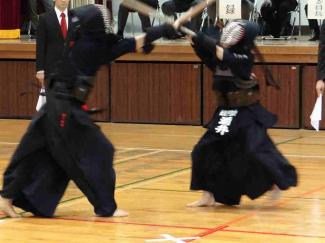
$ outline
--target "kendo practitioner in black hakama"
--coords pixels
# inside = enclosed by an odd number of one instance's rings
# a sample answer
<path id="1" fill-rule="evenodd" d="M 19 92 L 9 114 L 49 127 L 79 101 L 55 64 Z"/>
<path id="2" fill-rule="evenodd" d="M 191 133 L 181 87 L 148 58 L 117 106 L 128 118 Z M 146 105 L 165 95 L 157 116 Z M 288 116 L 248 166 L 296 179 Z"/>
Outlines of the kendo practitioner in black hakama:
<path id="1" fill-rule="evenodd" d="M 113 166 L 114 147 L 90 118 L 87 112 L 81 108 L 86 102 L 89 93 L 94 84 L 94 76 L 101 65 L 112 61 L 124 54 L 135 51 L 140 48 L 147 53 L 153 49 L 151 42 L 163 36 L 175 35 L 175 31 L 172 25 L 166 24 L 148 29 L 146 33 L 133 38 L 123 39 L 113 33 L 109 14 L 106 8 L 101 5 L 92 4 L 83 6 L 72 10 L 72 20 L 73 36 L 68 37 L 67 45 L 72 45 L 65 52 L 56 72 L 51 76 L 46 96 L 47 102 L 32 120 L 12 158 L 3 176 L 3 188 L 0 194 L 0 210 L 10 217 L 20 217 L 15 211 L 13 205 L 38 216 L 47 217 L 53 216 L 56 208 L 67 186 L 69 180 L 73 180 L 94 207 L 94 211 L 97 216 L 127 216 L 128 212 L 118 209 L 114 198 L 115 184 L 115 172 Z"/>
<path id="2" fill-rule="evenodd" d="M 228 205 L 239 205 L 242 195 L 247 195 L 250 199 L 255 199 L 273 188 L 284 190 L 297 185 L 297 176 L 295 168 L 280 153 L 267 133 L 267 129 L 273 126 L 276 122 L 276 116 L 267 111 L 258 101 L 259 84 L 252 72 L 254 61 L 254 55 L 252 49 L 256 50 L 254 41 L 259 32 L 257 24 L 244 20 L 237 20 L 229 23 L 222 31 L 221 37 L 217 40 L 206 35 L 201 32 L 192 38 L 194 50 L 213 73 L 213 88 L 218 100 L 218 105 L 205 133 L 195 146 L 192 152 L 192 172 L 190 190 L 203 190 L 203 196 L 198 200 L 187 205 L 190 206 L 213 206 L 216 202 Z"/>

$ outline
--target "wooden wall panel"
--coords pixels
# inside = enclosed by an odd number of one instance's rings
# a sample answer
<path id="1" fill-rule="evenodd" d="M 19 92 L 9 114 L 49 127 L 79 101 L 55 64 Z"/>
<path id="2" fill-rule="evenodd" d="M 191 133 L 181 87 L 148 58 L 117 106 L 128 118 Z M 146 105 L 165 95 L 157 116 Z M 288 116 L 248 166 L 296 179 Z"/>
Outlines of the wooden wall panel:
<path id="1" fill-rule="evenodd" d="M 111 89 L 112 93 L 111 101 L 112 107 L 111 120 L 117 122 L 134 122 L 155 123 L 178 124 L 201 124 L 201 114 L 200 65 L 188 63 L 113 63 L 111 73 Z"/>
<path id="2" fill-rule="evenodd" d="M 256 65 L 254 71 L 260 82 L 261 92 L 260 101 L 268 110 L 278 115 L 278 120 L 276 127 L 298 128 L 299 126 L 299 65 L 270 65 L 271 70 L 276 80 L 278 80 L 282 89 L 277 90 L 272 87 L 266 86 L 264 80 L 263 71 L 260 65 Z M 211 72 L 205 67 L 204 73 L 203 98 L 204 102 L 203 109 L 204 124 L 206 124 L 210 119 L 214 111 L 217 104 L 216 103 L 212 89 L 212 81 Z"/>
<path id="3" fill-rule="evenodd" d="M 300 113 L 299 109 L 300 105 L 299 78 L 300 73 L 299 65 L 268 65 L 275 78 L 279 83 L 280 87 L 280 91 L 270 86 L 266 86 L 264 78 L 264 72 L 262 69 L 261 65 L 256 65 L 254 71 L 256 75 L 260 81 L 261 90 L 261 94 L 260 99 L 262 104 L 271 112 L 278 116 L 278 121 L 275 126 L 277 127 L 292 128 L 299 128 Z"/>
<path id="4" fill-rule="evenodd" d="M 35 109 L 37 101 L 39 90 L 35 85 L 32 84 L 35 79 L 35 61 L 11 61 L 0 61 L 0 118 L 31 118 L 36 111 Z M 95 87 L 90 97 L 88 104 L 90 108 L 98 108 L 105 110 L 92 116 L 96 121 L 109 121 L 109 75 L 107 66 L 103 66 L 99 71 L 96 78 Z M 25 93 L 24 96 L 20 94 Z M 34 81 L 34 84 L 38 82 Z"/>
<path id="5" fill-rule="evenodd" d="M 316 101 L 317 95 L 315 87 L 317 78 L 317 66 L 315 65 L 310 65 L 306 66 L 303 66 L 302 69 L 303 70 L 302 75 L 302 128 L 312 128 L 310 124 L 310 117 L 311 113 Z M 325 112 L 323 108 L 322 118 L 322 122 L 320 123 L 320 127 L 321 129 L 325 129 L 325 122 L 324 118 L 325 116 Z"/>
<path id="6" fill-rule="evenodd" d="M 92 115 L 92 118 L 97 121 L 110 121 L 110 104 L 109 77 L 109 69 L 108 65 L 103 65 L 99 70 L 96 75 L 96 79 L 94 89 L 93 89 L 91 94 L 87 103 L 89 107 L 90 108 L 103 109 L 103 111 L 96 113 Z"/>
<path id="7" fill-rule="evenodd" d="M 0 118 L 24 118 L 31 117 L 36 111 L 35 109 L 37 101 L 39 90 L 38 88 L 34 86 L 32 80 L 34 80 L 35 74 L 35 61 L 8 61 L 2 60 L 0 63 Z M 23 95 L 21 94 L 26 93 Z"/>
<path id="8" fill-rule="evenodd" d="M 213 81 L 212 74 L 213 74 L 208 68 L 204 66 L 203 71 L 203 80 L 202 84 L 203 88 L 203 104 L 202 108 L 203 112 L 203 124 L 207 124 L 211 119 L 214 112 L 218 104 L 215 96 L 213 91 L 212 90 Z"/>

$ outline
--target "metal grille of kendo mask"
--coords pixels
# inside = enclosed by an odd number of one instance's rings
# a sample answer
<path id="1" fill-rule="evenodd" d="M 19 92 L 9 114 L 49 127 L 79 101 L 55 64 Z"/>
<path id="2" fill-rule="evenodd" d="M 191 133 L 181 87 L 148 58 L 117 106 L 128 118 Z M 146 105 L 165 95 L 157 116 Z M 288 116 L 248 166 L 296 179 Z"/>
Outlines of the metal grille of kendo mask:
<path id="1" fill-rule="evenodd" d="M 243 38 L 245 33 L 245 29 L 244 28 L 239 22 L 233 21 L 228 24 L 223 28 L 221 36 L 220 41 L 221 46 L 225 48 L 229 48 L 239 43 Z"/>
<path id="2" fill-rule="evenodd" d="M 101 13 L 101 15 L 103 19 L 105 30 L 105 32 L 106 34 L 113 33 L 113 30 L 111 20 L 112 19 L 111 16 L 110 12 L 107 9 L 104 5 L 94 4 L 95 7 L 98 8 L 98 9 Z"/>

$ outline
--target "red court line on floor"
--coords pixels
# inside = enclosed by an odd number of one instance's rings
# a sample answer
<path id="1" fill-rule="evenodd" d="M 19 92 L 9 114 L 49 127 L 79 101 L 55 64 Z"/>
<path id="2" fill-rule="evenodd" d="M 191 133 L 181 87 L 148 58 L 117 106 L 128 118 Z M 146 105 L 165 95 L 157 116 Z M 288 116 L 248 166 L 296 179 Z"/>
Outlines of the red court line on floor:
<path id="1" fill-rule="evenodd" d="M 210 235 L 218 231 L 221 231 L 235 223 L 236 223 L 251 217 L 258 213 L 256 212 L 258 211 L 250 213 L 249 213 L 245 215 L 235 218 L 232 220 L 228 222 L 221 225 L 217 226 L 212 229 L 209 229 L 194 236 L 204 237 L 205 236 Z M 302 193 L 296 197 L 295 198 L 291 198 L 277 202 L 272 206 L 281 206 L 286 204 L 296 199 L 322 190 L 325 189 L 325 185 L 323 185 L 315 189 Z M 186 242 L 190 242 L 194 240 L 189 240 Z"/>
<path id="2" fill-rule="evenodd" d="M 140 226 L 158 227 L 169 228 L 177 228 L 193 230 L 205 230 L 205 231 L 194 236 L 203 237 L 209 235 L 218 231 L 225 232 L 241 233 L 254 234 L 264 235 L 283 236 L 296 237 L 313 238 L 317 238 L 321 239 L 325 238 L 325 236 L 312 235 L 296 234 L 269 232 L 252 231 L 246 230 L 238 230 L 226 229 L 231 225 L 222 225 L 214 228 L 192 227 L 188 226 L 170 225 L 154 224 L 150 224 L 131 222 L 122 222 L 110 221 L 98 218 L 83 218 L 75 217 L 77 218 L 67 217 L 62 217 L 58 218 L 52 218 L 55 220 L 65 220 L 69 221 L 88 222 L 100 223 L 115 224 L 120 224 Z M 253 215 L 253 214 L 245 215 L 234 220 L 227 222 L 230 224 L 240 221 Z M 190 242 L 191 240 L 186 241 Z"/>
<path id="3" fill-rule="evenodd" d="M 58 220 L 74 221 L 85 222 L 103 223 L 112 224 L 121 224 L 130 225 L 143 226 L 156 227 L 175 228 L 187 229 L 198 230 L 210 230 L 210 228 L 202 227 L 195 227 L 187 226 L 173 225 L 153 224 L 141 223 L 131 222 L 111 221 L 106 220 L 98 218 L 91 218 L 71 217 L 56 217 L 58 218 L 53 218 L 51 219 Z"/>
<path id="4" fill-rule="evenodd" d="M 204 230 L 204 231 L 194 236 L 204 237 L 212 234 L 218 231 L 231 232 L 235 232 L 257 234 L 263 234 L 283 236 L 298 237 L 321 238 L 325 238 L 325 236 L 318 236 L 298 234 L 292 234 L 269 232 L 260 232 L 239 230 L 235 230 L 225 229 L 233 224 L 241 221 L 251 217 L 257 214 L 257 211 L 238 217 L 214 228 L 194 227 L 174 225 L 150 224 L 130 222 L 126 222 L 110 221 L 99 218 L 85 218 L 75 217 L 77 218 L 69 217 L 63 217 L 53 218 L 51 219 L 58 220 L 76 221 L 85 222 L 105 223 L 110 224 L 121 224 L 142 226 L 157 227 L 176 228 L 198 230 Z M 298 198 L 298 199 L 304 196 L 309 195 L 322 190 L 325 189 L 325 184 L 319 187 L 310 191 L 305 192 L 293 198 L 289 198 L 278 202 L 273 205 L 275 206 L 284 205 Z M 194 240 L 187 240 L 188 243 Z"/>
<path id="5" fill-rule="evenodd" d="M 289 198 L 282 200 L 279 202 L 275 204 L 275 206 L 279 206 L 284 205 L 289 202 L 294 200 L 298 198 L 298 199 L 304 197 L 302 196 L 306 196 L 322 190 L 325 189 L 325 185 L 323 185 L 317 188 L 306 192 L 301 194 L 298 196 L 293 198 Z"/>
<path id="6" fill-rule="evenodd" d="M 313 238 L 325 238 L 325 236 L 312 235 L 294 234 L 285 233 L 267 232 L 253 231 L 239 230 L 223 229 L 220 231 L 231 232 L 240 233 L 257 234 L 267 235 L 280 236 L 300 237 Z"/>
<path id="7" fill-rule="evenodd" d="M 257 211 L 238 217 L 223 224 L 213 228 L 195 227 L 185 226 L 173 225 L 151 224 L 131 222 L 126 222 L 110 221 L 98 218 L 64 217 L 53 218 L 51 219 L 58 220 L 76 221 L 85 222 L 105 223 L 110 224 L 121 224 L 132 225 L 145 226 L 154 227 L 177 228 L 185 229 L 200 230 L 205 230 L 195 236 L 203 237 L 214 233 L 218 231 L 231 232 L 238 232 L 247 233 L 276 235 L 296 237 L 304 237 L 325 238 L 324 236 L 312 236 L 308 235 L 290 234 L 279 233 L 267 232 L 260 232 L 248 231 L 232 230 L 226 229 L 231 225 L 251 217 L 257 214 Z M 293 198 L 288 198 L 273 205 L 275 206 L 284 205 L 296 199 L 325 189 L 325 184 L 323 186 L 301 194 Z M 189 240 L 186 242 L 190 242 L 194 240 Z"/>

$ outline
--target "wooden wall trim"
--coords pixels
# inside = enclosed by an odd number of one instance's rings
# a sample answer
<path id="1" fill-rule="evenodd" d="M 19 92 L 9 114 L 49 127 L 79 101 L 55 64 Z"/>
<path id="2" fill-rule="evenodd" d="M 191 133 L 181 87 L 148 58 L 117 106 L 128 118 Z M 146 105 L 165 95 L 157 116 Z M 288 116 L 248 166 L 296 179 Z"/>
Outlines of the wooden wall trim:
<path id="1" fill-rule="evenodd" d="M 296 64 L 304 63 L 313 64 L 317 63 L 317 58 L 318 46 L 316 43 L 312 44 L 285 42 L 278 43 L 275 41 L 271 44 L 266 44 L 261 41 L 256 43 L 266 62 L 273 63 L 298 63 Z M 133 61 L 146 62 L 150 61 L 169 62 L 201 62 L 190 45 L 185 41 L 181 41 L 176 43 L 164 42 L 159 42 L 151 53 L 147 55 L 140 52 L 134 53 L 130 53 L 119 58 L 118 61 Z M 35 59 L 35 55 L 36 45 L 35 40 L 11 40 L 1 41 L 0 39 L 0 59 Z"/>
<path id="2" fill-rule="evenodd" d="M 36 44 L 34 40 L 28 41 L 8 40 L 4 41 L 0 41 L 0 59 L 29 59 L 34 60 L 36 57 Z"/>

